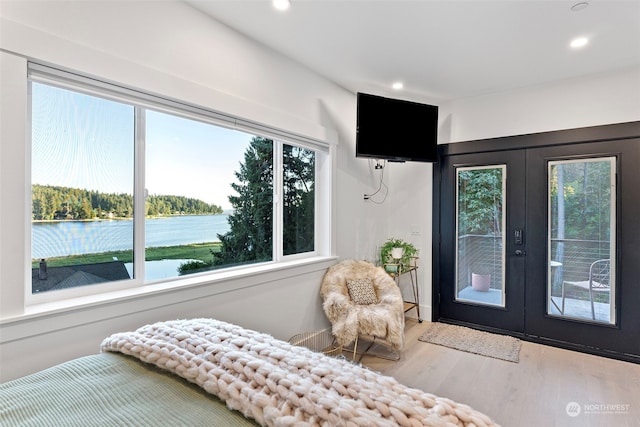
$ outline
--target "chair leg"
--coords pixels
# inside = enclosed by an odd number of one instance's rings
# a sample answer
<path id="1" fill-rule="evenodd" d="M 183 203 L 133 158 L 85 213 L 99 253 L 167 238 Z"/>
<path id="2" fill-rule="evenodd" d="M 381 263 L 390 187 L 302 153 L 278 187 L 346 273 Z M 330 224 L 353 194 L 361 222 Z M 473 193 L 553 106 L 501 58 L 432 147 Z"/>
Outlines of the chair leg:
<path id="1" fill-rule="evenodd" d="M 353 355 L 352 360 L 355 361 L 356 359 L 357 350 L 358 344 L 358 335 L 357 335 L 355 340 L 354 343 Z"/>
<path id="2" fill-rule="evenodd" d="M 565 305 L 565 283 L 563 280 L 562 285 L 562 305 L 561 314 L 564 315 Z"/>
<path id="3" fill-rule="evenodd" d="M 594 307 L 593 294 L 591 288 L 589 291 L 591 306 L 592 315 L 592 319 L 595 320 L 595 312 Z"/>

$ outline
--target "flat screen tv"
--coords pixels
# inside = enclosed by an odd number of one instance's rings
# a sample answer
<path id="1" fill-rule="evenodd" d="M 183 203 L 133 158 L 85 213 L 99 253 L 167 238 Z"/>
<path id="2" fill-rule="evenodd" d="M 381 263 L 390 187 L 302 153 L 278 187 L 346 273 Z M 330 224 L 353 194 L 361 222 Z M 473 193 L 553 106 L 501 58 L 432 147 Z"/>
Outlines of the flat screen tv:
<path id="1" fill-rule="evenodd" d="M 374 158 L 400 162 L 406 161 L 429 162 L 436 162 L 437 146 L 438 107 L 431 105 L 389 98 L 363 93 L 357 93 L 357 102 L 356 157 Z"/>

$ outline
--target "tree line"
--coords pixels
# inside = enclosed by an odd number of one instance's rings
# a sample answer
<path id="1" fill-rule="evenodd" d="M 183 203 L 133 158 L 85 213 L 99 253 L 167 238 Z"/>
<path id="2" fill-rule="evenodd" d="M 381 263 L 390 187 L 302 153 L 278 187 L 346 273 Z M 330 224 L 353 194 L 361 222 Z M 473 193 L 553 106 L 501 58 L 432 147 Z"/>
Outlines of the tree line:
<path id="1" fill-rule="evenodd" d="M 96 191 L 75 188 L 34 184 L 32 188 L 32 220 L 78 220 L 116 218 L 131 218 L 133 214 L 133 195 L 124 193 L 103 193 Z M 222 208 L 214 204 L 209 204 L 199 199 L 170 195 L 153 195 L 146 198 L 146 216 L 164 216 L 182 214 L 222 214 Z"/>

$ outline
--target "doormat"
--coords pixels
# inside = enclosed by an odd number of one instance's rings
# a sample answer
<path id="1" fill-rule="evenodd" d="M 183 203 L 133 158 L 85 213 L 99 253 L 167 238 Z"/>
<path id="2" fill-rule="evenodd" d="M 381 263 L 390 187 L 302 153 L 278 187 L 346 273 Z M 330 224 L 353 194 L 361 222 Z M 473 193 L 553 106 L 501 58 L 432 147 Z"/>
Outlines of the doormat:
<path id="1" fill-rule="evenodd" d="M 467 352 L 517 363 L 519 362 L 519 353 L 521 346 L 520 340 L 514 337 L 496 334 L 480 331 L 470 328 L 442 323 L 435 322 L 427 325 L 427 329 L 419 338 L 420 341 L 436 344 Z"/>

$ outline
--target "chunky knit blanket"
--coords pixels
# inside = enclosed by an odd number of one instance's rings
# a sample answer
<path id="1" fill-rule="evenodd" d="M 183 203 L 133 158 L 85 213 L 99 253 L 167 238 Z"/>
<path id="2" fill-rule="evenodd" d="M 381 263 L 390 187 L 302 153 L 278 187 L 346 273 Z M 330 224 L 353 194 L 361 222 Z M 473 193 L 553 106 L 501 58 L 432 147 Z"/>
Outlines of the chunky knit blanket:
<path id="1" fill-rule="evenodd" d="M 400 384 L 394 379 L 372 371 L 343 359 L 335 358 L 278 340 L 268 335 L 245 329 L 239 326 L 211 319 L 194 319 L 161 322 L 145 326 L 133 332 L 117 333 L 105 339 L 101 346 L 103 351 L 121 352 L 177 374 L 226 402 L 227 406 L 240 412 L 265 426 L 495 426 L 487 416 L 464 405 Z"/>

